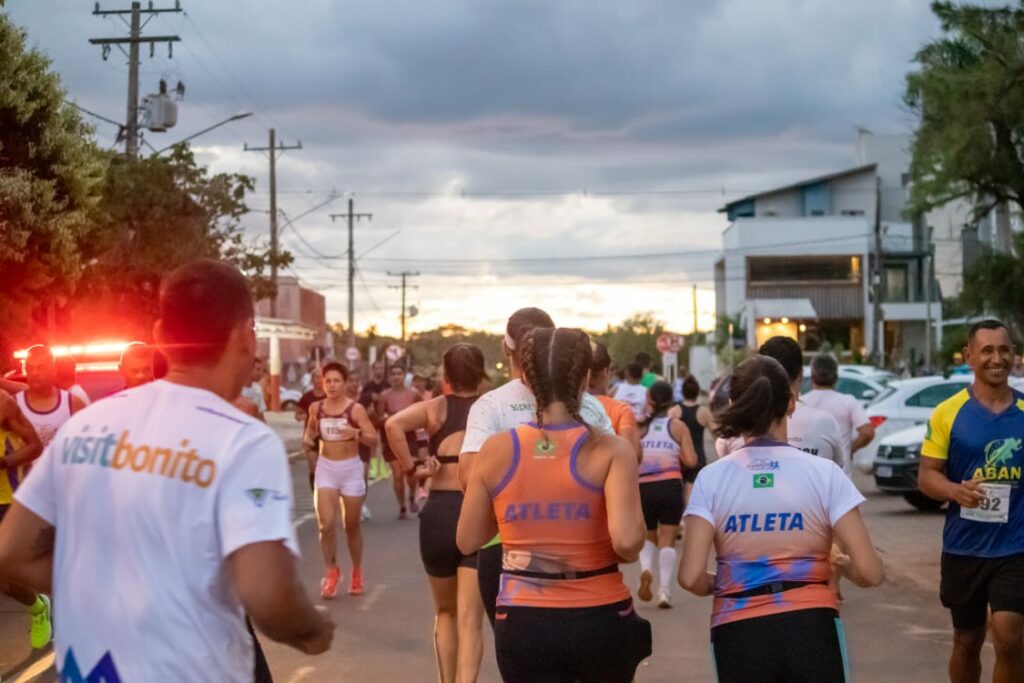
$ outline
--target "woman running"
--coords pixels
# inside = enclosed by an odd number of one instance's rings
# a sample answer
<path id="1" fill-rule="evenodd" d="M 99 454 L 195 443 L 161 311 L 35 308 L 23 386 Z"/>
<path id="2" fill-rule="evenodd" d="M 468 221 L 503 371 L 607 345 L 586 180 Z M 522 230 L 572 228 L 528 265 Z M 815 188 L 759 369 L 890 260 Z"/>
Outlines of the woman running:
<path id="1" fill-rule="evenodd" d="M 609 394 L 609 389 L 611 358 L 605 345 L 597 342 L 592 342 L 593 364 L 591 368 L 589 384 L 589 393 L 598 399 L 608 414 L 616 434 L 624 438 L 633 445 L 639 461 L 641 455 L 639 428 L 634 413 L 627 403 L 612 398 Z"/>
<path id="2" fill-rule="evenodd" d="M 339 514 L 339 494 L 342 502 L 341 515 L 353 568 L 349 591 L 350 595 L 361 595 L 364 591 L 361 564 L 363 544 L 360 522 L 360 513 L 366 490 L 363 465 L 358 453 L 359 443 L 372 447 L 376 444 L 377 434 L 363 406 L 345 394 L 349 373 L 341 363 L 327 362 L 322 369 L 325 398 L 311 405 L 303 441 L 304 450 L 315 474 L 315 504 L 320 542 L 326 567 L 325 575 L 321 583 L 321 598 L 336 597 L 342 575 L 337 559 L 336 527 Z"/>
<path id="3" fill-rule="evenodd" d="M 522 366 L 520 351 L 528 334 L 536 328 L 554 329 L 554 323 L 545 311 L 533 307 L 517 310 L 508 320 L 502 348 L 509 361 L 511 380 L 500 387 L 483 394 L 471 409 L 467 423 L 458 470 L 460 483 L 464 491 L 477 454 L 489 436 L 513 429 L 533 419 L 537 404 L 532 392 L 522 380 Z M 478 577 L 480 593 L 489 619 L 493 627 L 501 571 L 502 553 L 500 538 L 495 537 L 481 549 L 478 555 Z M 585 394 L 579 410 L 584 422 L 602 432 L 614 433 L 610 420 L 599 401 L 589 394 Z"/>
<path id="4" fill-rule="evenodd" d="M 843 632 L 836 597 L 827 585 L 834 564 L 859 587 L 877 586 L 884 578 L 883 566 L 871 542 L 858 508 L 865 500 L 837 465 L 787 445 L 787 416 L 795 409 L 787 373 L 775 359 L 756 355 L 739 365 L 730 387 L 730 405 L 716 417 L 721 437 L 743 436 L 746 446 L 704 468 L 696 479 L 687 514 L 683 556 L 679 569 L 679 584 L 697 596 L 714 595 L 711 628 L 712 652 L 721 683 L 772 681 L 849 681 Z M 717 575 L 706 571 L 712 546 L 717 556 Z M 848 554 L 833 552 L 833 539 L 837 539 Z"/>
<path id="5" fill-rule="evenodd" d="M 421 429 L 428 433 L 428 462 L 417 472 L 422 478 L 429 478 L 429 494 L 420 516 L 420 554 L 428 576 L 435 607 L 434 643 L 439 682 L 475 681 L 478 677 L 482 656 L 482 625 L 484 612 L 477 582 L 476 555 L 462 555 L 456 544 L 456 530 L 463 499 L 457 473 L 458 461 L 469 411 L 478 397 L 477 391 L 485 372 L 485 358 L 477 346 L 459 343 L 449 348 L 443 355 L 444 376 L 451 388 L 451 393 L 414 404 L 388 419 L 385 428 L 390 445 L 401 463 L 411 462 L 412 456 L 406 434 Z"/>
<path id="6" fill-rule="evenodd" d="M 672 385 L 659 379 L 649 388 L 647 399 L 647 410 L 650 416 L 644 426 L 641 436 L 642 460 L 639 473 L 639 488 L 646 529 L 646 540 L 640 555 L 641 575 L 637 596 L 644 601 L 650 601 L 652 597 L 651 585 L 653 580 L 652 567 L 655 551 L 658 555 L 659 577 L 658 608 L 671 608 L 671 580 L 676 570 L 677 554 L 675 543 L 683 513 L 682 469 L 694 467 L 697 463 L 697 455 L 688 429 L 682 421 L 667 416 L 674 399 Z"/>
<path id="7" fill-rule="evenodd" d="M 689 499 L 693 484 L 699 471 L 707 464 L 705 446 L 705 430 L 712 430 L 714 425 L 711 411 L 707 406 L 703 406 L 698 403 L 700 395 L 700 384 L 693 375 L 688 375 L 683 382 L 682 387 L 683 401 L 672 408 L 669 413 L 669 417 L 682 420 L 689 429 L 697 456 L 697 463 L 695 467 L 685 469 L 683 473 L 684 489 L 684 502 Z"/>
<path id="8" fill-rule="evenodd" d="M 617 564 L 635 561 L 643 542 L 643 526 L 639 500 L 635 453 L 625 440 L 596 432 L 582 421 L 580 412 L 591 361 L 590 341 L 583 331 L 566 329 L 535 329 L 522 348 L 523 374 L 536 399 L 535 421 L 487 439 L 474 466 L 458 526 L 458 545 L 464 553 L 474 552 L 500 530 L 504 552 L 495 637 L 497 663 L 506 683 L 534 683 L 572 681 L 612 683 L 632 681 L 637 665 L 651 653 L 651 626 L 636 614 Z"/>

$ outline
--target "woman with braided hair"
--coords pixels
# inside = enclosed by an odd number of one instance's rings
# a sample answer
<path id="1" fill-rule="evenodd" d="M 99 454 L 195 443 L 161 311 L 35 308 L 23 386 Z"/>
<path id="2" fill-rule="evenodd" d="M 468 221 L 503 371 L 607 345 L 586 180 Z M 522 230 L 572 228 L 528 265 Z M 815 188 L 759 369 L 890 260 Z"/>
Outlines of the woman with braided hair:
<path id="1" fill-rule="evenodd" d="M 581 413 L 592 360 L 588 336 L 580 330 L 539 328 L 528 333 L 521 350 L 523 377 L 536 400 L 534 420 L 485 441 L 470 476 L 457 531 L 457 543 L 464 554 L 475 552 L 499 530 L 502 538 L 503 561 L 495 627 L 495 648 L 501 676 L 506 683 L 557 681 L 625 683 L 633 679 L 637 665 L 651 653 L 651 626 L 636 614 L 618 564 L 636 561 L 644 539 L 635 450 L 623 438 L 598 432 L 581 420 Z"/>
<path id="2" fill-rule="evenodd" d="M 531 390 L 522 380 L 522 349 L 529 332 L 538 328 L 554 329 L 555 325 L 549 315 L 541 309 L 531 307 L 517 310 L 507 321 L 503 350 L 509 361 L 511 380 L 500 387 L 484 394 L 473 404 L 468 417 L 458 467 L 460 485 L 465 489 L 473 465 L 485 441 L 493 435 L 505 432 L 532 420 L 537 410 L 537 403 Z M 477 554 L 478 581 L 482 600 L 491 626 L 495 623 L 495 607 L 501 571 L 502 551 L 500 538 L 494 537 Z M 614 434 L 611 421 L 600 402 L 593 396 L 588 394 L 583 397 L 579 410 L 584 423 L 602 432 Z"/>
<path id="3" fill-rule="evenodd" d="M 672 607 L 670 586 L 676 567 L 677 555 L 675 543 L 684 509 L 682 478 L 683 468 L 696 467 L 697 455 L 688 427 L 682 421 L 667 416 L 674 402 L 672 385 L 659 379 L 648 389 L 647 410 L 649 417 L 642 427 L 641 439 L 642 459 L 639 474 L 639 488 L 647 535 L 647 539 L 640 554 L 641 575 L 637 597 L 646 602 L 652 599 L 651 585 L 653 580 L 652 567 L 655 551 L 658 555 L 659 579 L 658 608 Z"/>

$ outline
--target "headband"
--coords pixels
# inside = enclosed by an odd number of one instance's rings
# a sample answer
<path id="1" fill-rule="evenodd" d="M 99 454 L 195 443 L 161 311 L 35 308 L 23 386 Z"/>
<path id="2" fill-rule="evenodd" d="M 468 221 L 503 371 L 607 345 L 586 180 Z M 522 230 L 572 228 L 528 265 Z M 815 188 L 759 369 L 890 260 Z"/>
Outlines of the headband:
<path id="1" fill-rule="evenodd" d="M 506 332 L 504 337 L 504 341 L 505 345 L 509 351 L 515 351 L 516 345 L 514 339 Z"/>

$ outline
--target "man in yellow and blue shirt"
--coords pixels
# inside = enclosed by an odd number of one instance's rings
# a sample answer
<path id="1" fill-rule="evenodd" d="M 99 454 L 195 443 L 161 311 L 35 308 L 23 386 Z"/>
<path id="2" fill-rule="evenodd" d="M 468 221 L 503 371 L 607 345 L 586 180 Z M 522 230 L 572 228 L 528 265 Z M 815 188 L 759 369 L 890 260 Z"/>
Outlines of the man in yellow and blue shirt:
<path id="1" fill-rule="evenodd" d="M 972 326 L 964 356 L 976 376 L 973 384 L 939 405 L 931 415 L 921 453 L 919 484 L 922 491 L 934 499 L 949 501 L 943 535 L 940 600 L 951 612 L 954 629 L 954 642 L 950 665 L 951 681 L 979 680 L 981 671 L 980 652 L 985 640 L 989 606 L 997 663 L 998 680 L 1024 681 L 1024 494 L 1020 486 L 1024 469 L 1024 395 L 1009 386 L 1008 381 L 1016 353 L 1008 329 L 999 321 L 987 320 Z"/>

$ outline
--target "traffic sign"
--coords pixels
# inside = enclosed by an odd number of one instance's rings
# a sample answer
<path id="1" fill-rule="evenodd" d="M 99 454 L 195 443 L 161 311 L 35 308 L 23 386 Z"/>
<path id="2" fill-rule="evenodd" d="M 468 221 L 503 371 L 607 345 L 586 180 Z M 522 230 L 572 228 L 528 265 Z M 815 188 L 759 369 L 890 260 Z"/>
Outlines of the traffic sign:
<path id="1" fill-rule="evenodd" d="M 670 333 L 663 333 L 658 337 L 656 345 L 659 352 L 664 354 L 671 353 L 678 353 L 683 348 L 683 336 Z"/>
<path id="2" fill-rule="evenodd" d="M 405 354 L 404 348 L 396 344 L 389 345 L 385 352 L 385 357 L 392 362 L 398 362 Z"/>
<path id="3" fill-rule="evenodd" d="M 361 356 L 359 350 L 355 347 L 348 347 L 345 351 L 345 358 L 349 361 L 354 363 L 360 360 Z"/>

